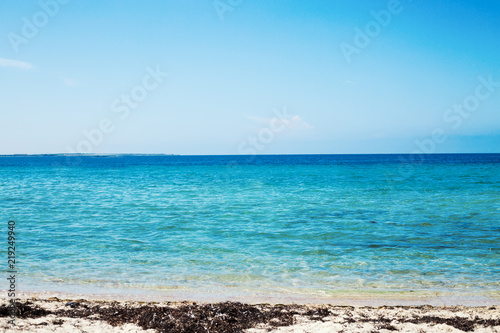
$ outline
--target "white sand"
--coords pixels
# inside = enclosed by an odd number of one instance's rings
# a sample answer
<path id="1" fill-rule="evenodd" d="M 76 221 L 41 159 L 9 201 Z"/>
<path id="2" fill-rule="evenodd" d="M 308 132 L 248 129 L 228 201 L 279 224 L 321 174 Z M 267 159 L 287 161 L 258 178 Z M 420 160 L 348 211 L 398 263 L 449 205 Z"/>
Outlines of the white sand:
<path id="1" fill-rule="evenodd" d="M 266 332 L 295 333 L 303 332 L 304 333 L 357 332 L 361 333 L 382 332 L 412 332 L 416 333 L 429 332 L 447 332 L 451 333 L 464 332 L 452 326 L 444 324 L 431 324 L 421 323 L 417 324 L 405 322 L 410 318 L 416 318 L 424 316 L 433 316 L 441 318 L 460 317 L 472 319 L 476 317 L 487 319 L 500 319 L 500 307 L 491 308 L 479 307 L 474 308 L 466 307 L 453 307 L 449 308 L 441 307 L 399 307 L 389 308 L 383 307 L 379 308 L 359 307 L 352 308 L 347 310 L 337 307 L 333 307 L 329 309 L 335 314 L 322 320 L 325 321 L 312 321 L 302 317 L 297 318 L 298 323 L 292 326 L 275 328 L 269 331 L 269 325 L 247 330 L 246 333 L 262 333 Z M 491 333 L 495 332 L 500 333 L 500 326 L 488 327 L 476 326 L 472 332 Z M 392 319 L 390 323 L 396 330 L 380 328 L 380 324 L 375 321 L 380 317 Z M 349 316 L 345 316 L 348 311 L 352 313 L 355 322 L 349 322 Z M 362 319 L 372 319 L 376 322 L 363 322 Z"/>
<path id="2" fill-rule="evenodd" d="M 307 332 L 314 333 L 341 332 L 345 333 L 352 332 L 368 333 L 375 332 L 465 332 L 444 323 L 423 323 L 421 317 L 454 318 L 458 317 L 473 320 L 477 318 L 481 320 L 498 320 L 500 316 L 500 306 L 474 307 L 457 306 L 451 307 L 442 307 L 422 306 L 404 307 L 400 306 L 390 307 L 378 307 L 324 306 L 332 313 L 323 319 L 311 319 L 301 315 L 295 315 L 295 325 L 284 327 L 273 327 L 271 323 L 262 324 L 258 327 L 246 330 L 247 333 L 282 332 Z M 125 324 L 121 326 L 114 327 L 107 323 L 96 318 L 76 318 L 58 317 L 53 314 L 34 319 L 23 319 L 17 318 L 15 327 L 9 327 L 7 317 L 0 317 L 0 332 L 86 332 L 90 333 L 105 332 L 144 332 L 153 333 L 155 330 L 145 330 L 133 324 Z M 68 300 L 29 299 L 33 304 L 49 311 L 56 311 L 62 308 L 71 309 L 67 304 Z M 500 332 L 500 326 L 476 324 L 472 332 Z M 117 304 L 133 307 L 146 305 L 145 303 L 120 301 Z M 89 304 L 98 304 L 105 307 L 110 304 L 92 300 Z M 175 306 L 175 304 L 163 302 L 156 305 L 163 306 Z M 306 309 L 317 309 L 321 306 L 311 305 Z M 7 304 L 4 299 L 0 304 Z M 411 321 L 416 319 L 417 323 L 411 323 Z M 389 321 L 384 323 L 384 319 Z"/>
<path id="3" fill-rule="evenodd" d="M 53 314 L 46 317 L 35 319 L 16 320 L 16 326 L 12 328 L 7 325 L 7 321 L 2 318 L 0 321 L 0 329 L 4 332 L 8 333 L 12 332 L 35 332 L 39 333 L 58 332 L 86 332 L 90 333 L 117 332 L 143 332 L 154 333 L 156 330 L 145 330 L 133 324 L 126 324 L 122 326 L 114 327 L 104 322 L 97 320 L 62 318 L 56 318 Z M 63 319 L 63 324 L 54 324 L 55 319 Z"/>

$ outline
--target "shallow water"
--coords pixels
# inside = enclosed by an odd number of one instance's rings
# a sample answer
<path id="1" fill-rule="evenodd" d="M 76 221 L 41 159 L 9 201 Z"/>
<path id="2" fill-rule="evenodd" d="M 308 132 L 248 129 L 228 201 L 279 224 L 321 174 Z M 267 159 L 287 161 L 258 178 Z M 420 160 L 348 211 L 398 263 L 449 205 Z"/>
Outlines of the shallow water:
<path id="1" fill-rule="evenodd" d="M 9 218 L 16 219 L 18 268 L 21 279 L 19 289 L 30 290 L 79 286 L 83 289 L 118 288 L 125 291 L 192 292 L 232 295 L 271 294 L 304 295 L 316 297 L 373 293 L 380 295 L 406 293 L 498 296 L 500 269 L 500 154 L 429 155 L 412 158 L 414 163 L 401 163 L 410 159 L 408 155 L 213 156 L 124 156 L 102 157 L 32 156 L 0 157 L 0 198 L 5 229 Z M 5 258 L 7 247 L 0 250 Z"/>

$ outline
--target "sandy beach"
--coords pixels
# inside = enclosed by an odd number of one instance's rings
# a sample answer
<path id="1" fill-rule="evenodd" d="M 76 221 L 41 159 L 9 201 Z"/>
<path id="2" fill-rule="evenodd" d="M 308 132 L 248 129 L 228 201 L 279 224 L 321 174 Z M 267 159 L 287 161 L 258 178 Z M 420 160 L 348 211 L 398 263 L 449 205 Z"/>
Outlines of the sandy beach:
<path id="1" fill-rule="evenodd" d="M 384 306 L 378 307 L 356 306 L 280 304 L 247 304 L 236 302 L 204 303 L 186 302 L 157 302 L 117 301 L 88 299 L 63 299 L 55 297 L 41 298 L 32 297 L 20 299 L 16 304 L 17 312 L 14 326 L 8 324 L 10 317 L 7 299 L 2 300 L 0 308 L 0 330 L 4 332 L 172 332 L 246 332 L 250 333 L 271 332 L 467 332 L 500 332 L 500 307 L 495 305 L 474 307 L 456 306 Z"/>

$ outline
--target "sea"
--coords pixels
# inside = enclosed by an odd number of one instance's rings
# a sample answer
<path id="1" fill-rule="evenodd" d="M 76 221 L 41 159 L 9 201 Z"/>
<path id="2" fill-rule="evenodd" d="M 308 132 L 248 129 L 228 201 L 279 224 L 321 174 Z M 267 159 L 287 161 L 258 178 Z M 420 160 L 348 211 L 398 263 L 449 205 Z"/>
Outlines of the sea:
<path id="1" fill-rule="evenodd" d="M 0 157 L 0 228 L 4 242 L 0 249 L 3 275 L 8 278 L 7 254 L 8 222 L 15 221 L 15 256 L 18 292 L 58 292 L 194 300 L 308 301 L 327 302 L 337 299 L 390 298 L 401 299 L 442 299 L 455 304 L 463 300 L 500 300 L 500 154 L 448 154 L 394 155 L 268 155 L 246 156 L 104 155 L 17 155 Z M 8 279 L 3 279 L 0 289 L 8 290 Z"/>

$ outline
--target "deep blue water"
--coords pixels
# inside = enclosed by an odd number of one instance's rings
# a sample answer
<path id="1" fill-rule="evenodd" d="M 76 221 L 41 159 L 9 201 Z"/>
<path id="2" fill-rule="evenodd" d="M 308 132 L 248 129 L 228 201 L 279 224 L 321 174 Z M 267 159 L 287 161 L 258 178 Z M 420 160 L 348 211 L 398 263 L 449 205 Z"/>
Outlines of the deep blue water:
<path id="1" fill-rule="evenodd" d="M 100 287 L 163 292 L 184 291 L 230 295 L 258 293 L 307 295 L 313 297 L 328 297 L 340 294 L 390 294 L 407 293 L 499 296 L 500 256 L 500 154 L 449 154 L 445 155 L 331 155 L 227 156 L 0 156 L 0 199 L 5 230 L 9 219 L 16 219 L 18 259 L 23 289 L 30 290 L 47 288 L 62 289 L 68 285 L 90 289 Z M 5 258 L 6 246 L 0 250 Z"/>

